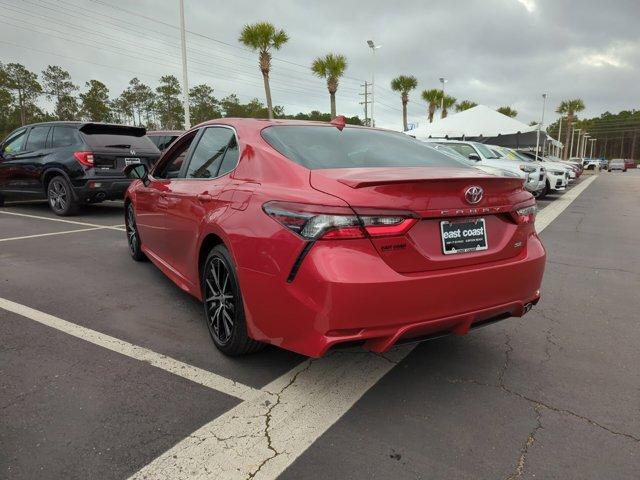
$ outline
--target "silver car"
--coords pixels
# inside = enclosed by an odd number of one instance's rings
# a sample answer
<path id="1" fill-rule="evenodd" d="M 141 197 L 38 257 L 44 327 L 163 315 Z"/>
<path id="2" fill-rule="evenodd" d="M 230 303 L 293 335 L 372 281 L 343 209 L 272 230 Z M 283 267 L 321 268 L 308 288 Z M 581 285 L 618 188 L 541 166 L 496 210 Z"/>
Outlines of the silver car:
<path id="1" fill-rule="evenodd" d="M 615 170 L 619 170 L 623 172 L 626 172 L 627 168 L 626 167 L 625 161 L 622 159 L 613 159 L 609 161 L 608 167 L 608 171 L 611 172 Z"/>

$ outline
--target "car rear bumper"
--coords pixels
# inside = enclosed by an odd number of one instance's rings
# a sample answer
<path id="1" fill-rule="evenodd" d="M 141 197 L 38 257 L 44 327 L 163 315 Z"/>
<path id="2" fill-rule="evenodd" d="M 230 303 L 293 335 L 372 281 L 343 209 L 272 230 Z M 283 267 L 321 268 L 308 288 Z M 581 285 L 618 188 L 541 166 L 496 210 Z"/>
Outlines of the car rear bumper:
<path id="1" fill-rule="evenodd" d="M 538 236 L 532 235 L 526 245 L 516 257 L 496 262 L 417 274 L 398 274 L 381 259 L 368 240 L 353 240 L 351 248 L 333 248 L 329 242 L 318 242 L 309 252 L 292 283 L 248 269 L 240 269 L 239 274 L 243 287 L 249 333 L 253 338 L 270 343 L 313 357 L 323 356 L 332 346 L 361 341 L 367 349 L 382 353 L 397 343 L 446 333 L 465 334 L 476 324 L 525 314 L 529 304 L 538 302 L 546 255 Z"/>
<path id="2" fill-rule="evenodd" d="M 90 203 L 99 202 L 105 200 L 116 200 L 123 199 L 125 193 L 132 180 L 122 177 L 106 177 L 104 178 L 96 177 L 73 182 L 73 186 L 74 192 L 78 200 L 84 203 Z"/>

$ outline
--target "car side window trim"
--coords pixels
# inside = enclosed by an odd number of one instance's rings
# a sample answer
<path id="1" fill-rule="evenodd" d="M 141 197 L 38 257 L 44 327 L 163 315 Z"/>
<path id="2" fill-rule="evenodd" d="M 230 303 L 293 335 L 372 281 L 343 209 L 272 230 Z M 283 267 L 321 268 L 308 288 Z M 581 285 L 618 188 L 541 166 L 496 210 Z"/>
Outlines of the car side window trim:
<path id="1" fill-rule="evenodd" d="M 1 150 L 4 155 L 4 149 L 7 144 L 14 140 L 21 135 L 27 135 L 28 127 L 24 127 L 18 129 L 13 132 L 7 137 L 5 141 L 4 140 L 0 146 Z M 11 152 L 10 155 L 13 155 L 22 152 L 24 149 L 24 145 L 26 142 L 26 138 L 25 136 L 21 149 L 15 152 Z"/>
<path id="2" fill-rule="evenodd" d="M 154 166 L 152 171 L 149 173 L 149 177 L 154 180 L 177 180 L 184 179 L 182 177 L 185 164 L 189 162 L 195 146 L 195 144 L 201 134 L 202 129 L 200 129 L 194 133 L 189 141 L 189 134 L 185 134 L 185 138 L 178 142 L 172 143 L 171 147 L 166 152 L 162 154 L 161 162 L 159 162 Z M 177 178 L 172 178 L 156 177 L 153 173 L 162 171 L 173 158 L 174 153 L 187 141 L 191 142 L 187 150 L 183 164 L 181 167 L 179 175 Z M 166 157 L 169 160 L 165 160 Z"/>
<path id="3" fill-rule="evenodd" d="M 240 158 L 240 146 L 238 139 L 237 132 L 234 127 L 227 125 L 211 125 L 201 128 L 200 130 L 194 139 L 190 149 L 190 151 L 181 169 L 180 176 L 177 180 L 196 181 L 208 181 L 217 179 L 223 177 L 228 174 L 231 174 L 238 166 Z M 206 130 L 211 128 L 224 128 L 229 129 L 233 132 L 236 144 L 238 147 L 238 158 L 233 168 L 220 175 L 210 178 L 187 178 L 186 176 L 193 154 Z M 224 157 L 227 153 L 229 146 L 228 144 L 222 157 L 224 161 Z M 217 171 L 219 172 L 223 162 L 221 161 Z"/>

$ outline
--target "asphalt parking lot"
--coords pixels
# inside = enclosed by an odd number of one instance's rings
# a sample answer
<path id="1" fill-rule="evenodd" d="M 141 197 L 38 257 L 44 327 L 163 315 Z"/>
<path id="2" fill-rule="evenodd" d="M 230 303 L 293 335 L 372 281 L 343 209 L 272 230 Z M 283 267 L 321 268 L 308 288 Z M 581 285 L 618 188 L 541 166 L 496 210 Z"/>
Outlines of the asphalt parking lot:
<path id="1" fill-rule="evenodd" d="M 634 479 L 640 470 L 640 256 L 640 170 L 583 178 L 564 194 L 540 202 L 539 222 L 548 257 L 540 304 L 524 318 L 510 319 L 461 337 L 448 337 L 378 355 L 356 350 L 339 351 L 316 361 L 271 347 L 248 357 L 230 359 L 219 353 L 210 342 L 199 303 L 182 292 L 150 263 L 135 264 L 128 255 L 121 204 L 114 202 L 86 209 L 77 217 L 61 219 L 52 214 L 44 202 L 8 204 L 0 213 L 0 477 L 14 479 L 232 478 L 521 479 Z"/>

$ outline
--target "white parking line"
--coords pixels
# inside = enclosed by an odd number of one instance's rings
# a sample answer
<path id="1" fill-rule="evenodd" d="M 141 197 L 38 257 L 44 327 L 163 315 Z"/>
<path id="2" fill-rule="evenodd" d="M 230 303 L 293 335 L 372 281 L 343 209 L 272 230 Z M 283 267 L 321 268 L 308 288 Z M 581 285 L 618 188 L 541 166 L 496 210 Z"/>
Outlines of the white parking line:
<path id="1" fill-rule="evenodd" d="M 536 228 L 538 232 L 542 231 L 580 195 L 597 177 L 596 175 L 590 177 L 563 194 L 560 198 L 555 199 L 538 214 L 536 218 Z"/>
<path id="2" fill-rule="evenodd" d="M 11 301 L 0 297 L 0 309 L 5 310 L 30 319 L 57 330 L 118 353 L 147 363 L 151 365 L 187 379 L 204 386 L 244 400 L 253 398 L 260 393 L 251 387 L 234 381 L 153 351 L 87 328 L 72 323 L 29 307 Z"/>
<path id="3" fill-rule="evenodd" d="M 90 228 L 79 229 L 71 230 L 39 234 L 15 237 L 5 238 L 0 238 L 0 242 L 4 242 L 18 240 L 22 240 L 27 239 L 44 237 L 48 236 L 69 234 L 74 233 L 91 231 L 103 229 L 106 227 L 92 227 Z"/>
<path id="4" fill-rule="evenodd" d="M 97 227 L 107 229 L 111 229 L 121 231 L 124 229 L 116 226 L 108 226 L 77 221 L 69 220 L 58 218 L 54 218 L 43 216 L 39 216 L 8 211 L 0 210 L 0 214 L 16 216 L 44 220 L 53 221 L 71 224 L 84 226 L 91 227 Z"/>
<path id="5" fill-rule="evenodd" d="M 414 346 L 405 346 L 393 350 L 384 356 L 363 352 L 337 352 L 318 360 L 308 360 L 264 388 L 260 396 L 244 402 L 202 427 L 133 475 L 130 479 L 201 479 L 208 478 L 235 479 L 275 479 L 321 435 L 343 416 L 361 397 L 401 360 L 413 350 Z M 563 208 L 545 208 L 538 214 L 536 226 L 539 233 L 543 230 L 592 183 L 594 179 L 587 179 L 560 198 Z"/>

